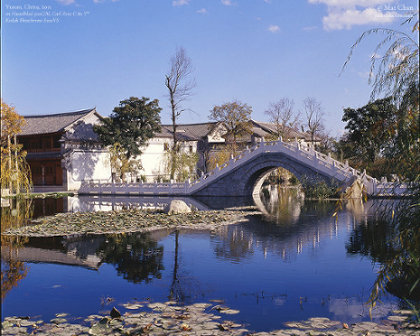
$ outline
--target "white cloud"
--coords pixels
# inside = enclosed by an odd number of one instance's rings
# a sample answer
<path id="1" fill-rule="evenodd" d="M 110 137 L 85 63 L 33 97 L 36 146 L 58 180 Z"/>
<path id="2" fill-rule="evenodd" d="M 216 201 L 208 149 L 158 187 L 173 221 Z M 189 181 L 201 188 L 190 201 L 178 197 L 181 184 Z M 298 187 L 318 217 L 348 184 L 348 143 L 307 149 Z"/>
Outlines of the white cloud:
<path id="1" fill-rule="evenodd" d="M 277 25 L 271 25 L 268 27 L 268 31 L 273 32 L 271 33 L 276 33 L 280 31 L 280 27 Z"/>
<path id="2" fill-rule="evenodd" d="M 69 5 L 75 3 L 75 0 L 55 0 L 58 2 L 64 5 Z"/>
<path id="3" fill-rule="evenodd" d="M 181 6 L 186 5 L 191 1 L 189 0 L 173 0 L 172 3 L 173 6 Z"/>
<path id="4" fill-rule="evenodd" d="M 232 1 L 230 0 L 221 0 L 221 3 L 226 6 L 230 6 L 233 5 Z"/>
<path id="5" fill-rule="evenodd" d="M 381 5 L 389 6 L 389 4 L 397 0 L 308 0 L 309 3 L 314 4 L 323 4 L 327 6 L 328 15 L 327 15 L 322 18 L 324 30 L 334 30 L 349 29 L 355 25 L 378 24 L 383 24 L 392 22 L 396 16 L 381 10 L 385 7 Z"/>
<path id="6" fill-rule="evenodd" d="M 364 25 L 372 23 L 381 24 L 385 23 L 389 23 L 393 21 L 394 17 L 390 15 L 387 15 L 381 11 L 374 8 L 367 8 L 363 10 L 354 9 L 336 10 L 331 10 L 322 20 L 324 29 L 329 30 L 334 30 L 349 29 L 355 25 Z"/>
<path id="7" fill-rule="evenodd" d="M 396 0 L 309 0 L 309 3 L 318 4 L 316 3 L 321 3 L 325 4 L 329 7 L 351 8 L 352 7 L 358 6 L 365 7 L 370 7 L 382 4 L 388 4 L 393 2 Z"/>
<path id="8" fill-rule="evenodd" d="M 307 27 L 303 27 L 302 30 L 307 31 L 312 31 L 318 28 L 317 26 L 305 26 Z"/>
<path id="9" fill-rule="evenodd" d="M 197 13 L 202 14 L 206 14 L 209 12 L 205 9 L 207 8 L 202 8 L 198 10 L 197 9 Z"/>
<path id="10" fill-rule="evenodd" d="M 265 3 L 271 4 L 271 0 L 264 0 Z"/>
<path id="11" fill-rule="evenodd" d="M 334 314 L 337 319 L 345 320 L 351 318 L 360 318 L 360 316 L 367 316 L 369 311 L 369 310 L 366 304 L 357 300 L 356 298 L 343 299 L 337 298 L 332 298 L 329 304 L 328 308 L 330 312 Z M 384 303 L 377 306 L 371 313 L 373 318 L 380 318 L 388 315 L 391 311 L 395 309 L 395 304 L 388 303 Z"/>

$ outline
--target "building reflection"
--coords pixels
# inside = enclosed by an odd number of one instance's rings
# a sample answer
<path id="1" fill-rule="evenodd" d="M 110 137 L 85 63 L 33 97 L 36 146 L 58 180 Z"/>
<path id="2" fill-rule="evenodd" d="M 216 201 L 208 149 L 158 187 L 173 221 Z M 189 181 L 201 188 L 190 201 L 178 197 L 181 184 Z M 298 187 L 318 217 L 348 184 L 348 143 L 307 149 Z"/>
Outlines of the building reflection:
<path id="1" fill-rule="evenodd" d="M 340 231 L 353 232 L 358 228 L 360 223 L 365 223 L 378 209 L 369 202 L 364 204 L 358 200 L 352 200 L 344 205 L 344 209 L 338 212 L 338 219 L 332 215 L 337 211 L 338 206 L 336 202 L 322 201 L 304 201 L 303 193 L 297 188 L 286 189 L 275 186 L 267 186 L 255 201 L 262 214 L 250 217 L 249 222 L 236 226 L 225 227 L 220 235 L 213 237 L 214 251 L 217 257 L 237 262 L 250 256 L 258 250 L 262 251 L 265 257 L 270 253 L 280 256 L 282 260 L 289 261 L 308 249 L 315 251 L 319 246 L 321 241 L 325 239 L 332 239 L 338 236 Z"/>
<path id="2" fill-rule="evenodd" d="M 104 263 L 112 264 L 115 268 L 120 276 L 129 281 L 134 283 L 149 282 L 154 278 L 160 278 L 163 267 L 163 247 L 156 242 L 169 232 L 154 233 L 156 234 L 143 233 L 108 235 L 94 235 L 81 238 L 76 236 L 67 238 L 60 237 L 38 238 L 29 238 L 25 244 L 10 250 L 7 246 L 2 249 L 2 260 L 7 256 L 12 260 L 18 262 L 62 264 L 72 266 L 79 266 L 93 270 L 97 270 Z"/>

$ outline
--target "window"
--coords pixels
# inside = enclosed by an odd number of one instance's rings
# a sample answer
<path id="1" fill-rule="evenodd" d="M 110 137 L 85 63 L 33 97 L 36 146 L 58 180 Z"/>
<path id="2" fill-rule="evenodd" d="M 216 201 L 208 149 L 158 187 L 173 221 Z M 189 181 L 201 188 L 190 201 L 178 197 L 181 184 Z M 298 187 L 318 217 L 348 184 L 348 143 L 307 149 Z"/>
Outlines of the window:
<path id="1" fill-rule="evenodd" d="M 190 145 L 189 148 L 189 152 L 192 153 L 193 151 L 193 146 Z"/>

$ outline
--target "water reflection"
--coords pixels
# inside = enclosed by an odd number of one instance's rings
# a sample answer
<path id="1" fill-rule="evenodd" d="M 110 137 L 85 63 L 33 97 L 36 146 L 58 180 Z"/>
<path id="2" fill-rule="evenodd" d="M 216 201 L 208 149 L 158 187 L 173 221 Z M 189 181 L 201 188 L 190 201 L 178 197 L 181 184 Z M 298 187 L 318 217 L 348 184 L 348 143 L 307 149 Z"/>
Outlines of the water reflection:
<path id="1" fill-rule="evenodd" d="M 267 185 L 262 188 L 260 194 L 261 204 L 258 209 L 267 217 L 268 221 L 279 223 L 283 225 L 293 225 L 298 221 L 301 213 L 301 209 L 304 203 L 304 192 L 298 187 L 282 188 L 277 185 Z"/>
<path id="2" fill-rule="evenodd" d="M 298 199 L 295 200 L 299 207 L 300 216 L 295 219 L 293 216 L 276 216 L 280 211 L 274 208 L 274 215 L 263 214 L 250 217 L 248 222 L 237 226 L 228 226 L 224 228 L 220 235 L 223 239 L 216 237 L 213 238 L 214 248 L 215 252 L 218 257 L 237 262 L 252 255 L 256 249 L 262 250 L 264 254 L 271 253 L 278 255 L 285 261 L 289 261 L 302 253 L 304 248 L 316 249 L 322 239 L 336 237 L 338 233 L 338 225 L 332 216 L 335 209 L 335 204 L 328 202 L 307 202 L 301 205 Z M 284 204 L 288 204 L 287 201 L 278 206 L 281 208 Z M 283 222 L 280 218 L 285 218 Z M 349 230 L 352 226 L 348 225 Z"/>
<path id="3" fill-rule="evenodd" d="M 420 232 L 418 223 L 418 219 L 420 214 L 418 209 L 419 205 L 414 206 L 418 208 L 413 211 L 413 207 L 400 203 L 397 212 L 398 221 L 396 221 L 394 216 L 379 216 L 379 218 L 369 218 L 363 223 L 355 228 L 351 234 L 346 245 L 347 254 L 359 254 L 368 257 L 374 261 L 381 264 L 381 268 L 375 285 L 384 286 L 388 292 L 403 300 L 414 300 L 413 305 L 420 307 Z M 394 213 L 395 203 L 393 208 L 388 207 L 388 212 Z M 405 209 L 402 216 L 401 208 Z"/>
<path id="4" fill-rule="evenodd" d="M 18 260 L 14 257 L 17 252 L 17 250 L 27 242 L 27 238 L 5 236 L 1 233 L 1 295 L 2 301 L 10 290 L 18 285 L 21 280 L 26 277 L 28 270 L 26 265 L 22 261 Z M 6 207 L 1 206 L 1 232 L 8 229 L 18 227 L 22 225 L 26 225 L 32 214 L 33 209 L 30 200 L 18 198 L 20 199 L 10 199 Z"/>
<path id="5" fill-rule="evenodd" d="M 123 234 L 106 236 L 103 242 L 96 251 L 96 255 L 100 256 L 101 261 L 110 264 L 114 265 L 119 275 L 130 282 L 139 283 L 143 281 L 148 283 L 154 278 L 161 279 L 161 272 L 164 268 L 162 263 L 163 253 L 163 246 L 158 246 L 156 240 L 152 239 L 148 233 L 136 233 L 128 235 Z"/>
<path id="6" fill-rule="evenodd" d="M 81 286 L 76 288 L 80 295 L 88 295 L 93 289 L 84 283 L 92 276 L 93 287 L 102 289 L 97 296 L 104 295 L 130 299 L 135 285 L 137 295 L 143 293 L 157 301 L 171 299 L 184 302 L 206 301 L 212 299 L 222 299 L 242 312 L 237 318 L 251 323 L 256 329 L 279 328 L 279 315 L 285 320 L 302 319 L 313 316 L 323 316 L 356 320 L 367 317 L 369 311 L 365 307 L 369 289 L 375 278 L 371 262 L 383 263 L 394 255 L 394 246 L 389 242 L 396 234 L 394 225 L 373 216 L 382 205 L 377 202 L 362 203 L 356 202 L 347 203 L 340 212 L 337 221 L 332 215 L 338 206 L 333 202 L 304 201 L 298 190 L 289 190 L 270 188 L 260 196 L 262 215 L 249 216 L 249 222 L 228 226 L 218 233 L 177 231 L 164 231 L 118 235 L 89 236 L 62 238 L 32 238 L 16 245 L 11 243 L 2 250 L 2 263 L 8 263 L 9 271 L 2 267 L 2 289 L 4 280 L 5 293 L 12 293 L 9 305 L 13 305 L 24 314 L 22 302 L 16 299 L 11 289 L 27 274 L 21 266 L 26 262 L 36 269 L 37 263 L 76 266 L 72 270 L 79 275 Z M 171 198 L 93 197 L 64 199 L 63 207 L 72 211 L 109 210 L 125 207 L 159 207 L 169 202 Z M 200 198 L 189 202 L 205 208 L 241 205 L 237 198 L 221 199 Z M 385 316 L 395 305 L 386 304 L 373 316 Z M 94 297 L 84 303 L 93 307 L 88 313 L 95 313 Z M 69 295 L 74 295 L 74 289 L 69 281 L 66 285 L 69 289 Z M 52 309 L 55 313 L 63 309 L 58 302 Z M 45 279 L 57 276 L 50 274 L 42 274 Z M 352 255 L 362 255 L 368 257 L 361 260 Z M 116 272 L 106 272 L 106 264 Z M 248 199 L 244 199 L 242 205 L 250 205 Z M 63 295 L 60 299 L 69 300 Z"/>

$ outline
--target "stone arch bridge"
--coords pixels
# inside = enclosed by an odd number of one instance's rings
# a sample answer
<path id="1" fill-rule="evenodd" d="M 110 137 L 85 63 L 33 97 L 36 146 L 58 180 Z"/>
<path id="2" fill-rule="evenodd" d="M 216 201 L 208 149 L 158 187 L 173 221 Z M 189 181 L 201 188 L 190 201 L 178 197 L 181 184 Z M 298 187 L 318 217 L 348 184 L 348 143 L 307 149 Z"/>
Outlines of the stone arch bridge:
<path id="1" fill-rule="evenodd" d="M 321 181 L 333 186 L 344 187 L 343 190 L 357 180 L 362 183 L 368 195 L 377 195 L 381 196 L 390 195 L 394 196 L 403 195 L 407 192 L 409 186 L 398 184 L 390 183 L 383 179 L 379 181 L 349 166 L 347 162 L 343 163 L 317 151 L 297 141 L 293 142 L 283 142 L 281 139 L 277 141 L 258 143 L 209 173 L 192 182 L 178 183 L 106 183 L 99 181 L 89 181 L 84 183 L 79 190 L 79 194 L 168 195 L 199 196 L 250 196 L 255 192 L 259 190 L 265 177 L 276 168 L 281 167 L 290 171 L 302 182 L 314 184 Z"/>

